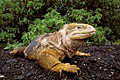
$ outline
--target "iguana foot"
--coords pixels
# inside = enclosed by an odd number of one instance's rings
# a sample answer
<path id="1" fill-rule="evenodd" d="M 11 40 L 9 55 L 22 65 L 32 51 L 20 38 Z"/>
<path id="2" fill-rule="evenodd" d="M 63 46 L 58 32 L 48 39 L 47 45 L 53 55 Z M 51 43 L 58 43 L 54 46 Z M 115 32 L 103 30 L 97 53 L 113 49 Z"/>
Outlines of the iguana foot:
<path id="1" fill-rule="evenodd" d="M 80 70 L 79 67 L 78 67 L 75 65 L 71 65 L 68 63 L 61 63 L 59 64 L 58 64 L 51 69 L 53 71 L 60 72 L 64 71 L 68 72 L 77 73 L 78 70 Z"/>
<path id="2" fill-rule="evenodd" d="M 91 54 L 89 53 L 85 53 L 77 51 L 76 54 L 78 56 L 91 56 Z"/>
<path id="3" fill-rule="evenodd" d="M 18 54 L 23 55 L 24 53 L 24 51 L 26 47 L 19 47 L 21 48 L 16 48 L 9 52 L 12 54 Z"/>

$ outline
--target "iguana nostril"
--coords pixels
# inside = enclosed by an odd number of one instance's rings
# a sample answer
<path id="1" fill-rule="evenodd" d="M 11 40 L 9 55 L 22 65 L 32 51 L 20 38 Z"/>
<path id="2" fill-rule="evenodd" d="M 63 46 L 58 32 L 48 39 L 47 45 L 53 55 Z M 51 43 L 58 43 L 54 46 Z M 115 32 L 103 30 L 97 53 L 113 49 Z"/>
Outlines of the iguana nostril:
<path id="1" fill-rule="evenodd" d="M 92 30 L 92 32 L 96 32 L 96 29 L 92 26 L 90 26 L 87 28 Z"/>

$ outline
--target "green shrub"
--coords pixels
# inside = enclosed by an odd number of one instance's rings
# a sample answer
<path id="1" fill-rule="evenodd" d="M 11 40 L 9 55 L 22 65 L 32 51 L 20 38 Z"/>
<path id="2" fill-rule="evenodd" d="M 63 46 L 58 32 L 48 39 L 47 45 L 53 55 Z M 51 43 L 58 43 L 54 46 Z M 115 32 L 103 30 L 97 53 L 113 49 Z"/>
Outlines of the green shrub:
<path id="1" fill-rule="evenodd" d="M 1 29 L 0 36 L 0 42 L 5 42 L 5 41 L 13 43 L 15 38 L 15 34 L 18 33 L 19 33 L 19 29 L 18 28 L 6 27 L 8 28 Z"/>
<path id="2" fill-rule="evenodd" d="M 49 32 L 53 32 L 57 30 L 66 23 L 73 23 L 71 22 L 80 23 L 86 23 L 91 25 L 95 27 L 97 31 L 96 34 L 89 42 L 100 44 L 104 44 L 109 42 L 110 41 L 115 41 L 119 40 L 120 30 L 119 25 L 120 27 L 119 19 L 120 21 L 120 16 L 119 11 L 120 13 L 119 5 L 120 1 L 118 0 L 73 0 L 28 0 L 0 0 L 0 43 L 3 43 L 8 44 L 7 48 L 18 46 L 15 44 L 17 44 L 20 46 L 26 45 L 32 40 L 36 37 L 42 34 Z M 10 44 L 14 44 L 15 45 L 10 45 Z M 18 44 L 19 42 L 20 44 L 20 45 Z"/>
<path id="3" fill-rule="evenodd" d="M 92 38 L 94 43 L 103 44 L 110 44 L 110 42 L 107 38 L 106 36 L 110 36 L 109 35 L 112 31 L 110 28 L 106 27 L 104 28 L 100 27 L 96 27 L 96 35 Z"/>
<path id="4" fill-rule="evenodd" d="M 37 17 L 41 18 L 43 13 L 42 12 L 42 8 L 44 5 L 45 4 L 41 2 L 43 1 L 31 0 L 1 0 L 0 3 L 0 34 L 3 36 L 0 36 L 0 42 L 8 43 L 7 42 L 13 43 L 13 39 L 11 38 L 17 39 L 15 40 L 20 40 L 22 35 L 22 32 L 26 31 L 24 32 L 26 32 L 28 28 L 28 24 L 32 23 L 33 20 Z"/>
<path id="5" fill-rule="evenodd" d="M 101 19 L 101 26 L 104 27 L 108 27 L 112 30 L 112 34 L 109 34 L 112 36 L 109 36 L 109 40 L 114 41 L 116 41 L 120 39 L 120 0 L 83 0 L 86 1 L 87 10 L 93 10 L 93 12 L 96 8 L 100 8 L 101 10 L 102 15 L 103 15 Z"/>
<path id="6" fill-rule="evenodd" d="M 95 12 L 92 11 L 88 11 L 84 9 L 71 9 L 68 14 L 67 17 L 70 22 L 72 22 L 85 23 L 90 24 L 96 27 L 96 25 L 97 27 L 100 22 L 102 15 L 100 12 L 101 11 L 98 7 L 98 10 L 97 8 Z"/>
<path id="7" fill-rule="evenodd" d="M 48 13 L 44 15 L 44 19 L 35 19 L 32 24 L 29 24 L 28 31 L 29 32 L 24 32 L 22 38 L 22 39 L 24 43 L 21 45 L 28 45 L 26 44 L 30 43 L 30 41 L 34 39 L 38 36 L 42 34 L 44 34 L 50 32 L 54 32 L 58 30 L 59 30 L 59 28 L 63 26 L 65 23 L 65 22 L 61 15 L 60 16 L 60 12 L 59 14 L 56 10 L 52 9 L 48 9 L 49 12 Z M 16 47 L 16 44 L 15 46 L 11 46 L 12 47 Z M 11 44 L 8 45 L 9 47 L 10 45 Z"/>
<path id="8" fill-rule="evenodd" d="M 74 9 L 70 10 L 71 12 L 70 11 L 69 15 L 62 17 L 55 9 L 49 8 L 47 11 L 49 12 L 43 16 L 43 19 L 35 19 L 32 24 L 29 24 L 28 31 L 29 32 L 24 32 L 22 38 L 21 37 L 23 43 L 22 44 L 21 46 L 21 44 L 20 42 L 21 47 L 22 46 L 25 45 L 28 45 L 26 44 L 30 43 L 30 41 L 34 39 L 38 36 L 42 34 L 44 34 L 50 32 L 54 32 L 58 30 L 60 30 L 58 29 L 64 25 L 62 24 L 73 22 L 73 21 L 79 23 L 87 23 L 92 25 L 96 27 L 97 31 L 96 36 L 95 35 L 92 41 L 93 42 L 99 43 L 99 44 L 103 42 L 104 40 L 104 42 L 108 42 L 107 38 L 105 36 L 105 32 L 109 30 L 107 29 L 105 29 L 106 31 L 103 30 L 103 28 L 99 27 L 98 26 L 96 23 L 96 22 L 100 23 L 100 18 L 101 20 L 102 15 L 99 13 L 100 9 L 95 9 L 97 10 L 93 13 L 94 12 L 90 11 L 89 12 L 83 9 Z M 8 48 L 12 47 L 16 47 L 16 42 L 14 46 L 10 46 L 10 42 L 8 45 Z"/>

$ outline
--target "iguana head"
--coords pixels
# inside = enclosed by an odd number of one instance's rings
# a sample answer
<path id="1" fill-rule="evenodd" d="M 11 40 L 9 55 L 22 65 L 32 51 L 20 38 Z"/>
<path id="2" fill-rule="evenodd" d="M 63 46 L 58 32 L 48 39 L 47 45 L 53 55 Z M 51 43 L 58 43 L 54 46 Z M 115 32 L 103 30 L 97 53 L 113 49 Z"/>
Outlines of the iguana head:
<path id="1" fill-rule="evenodd" d="M 72 24 L 68 24 L 64 25 L 64 27 L 62 29 L 63 34 L 67 36 L 69 38 L 75 40 L 81 40 L 86 39 L 91 37 L 96 33 L 96 29 L 92 26 L 88 24 L 82 24 L 74 23 L 70 23 Z"/>

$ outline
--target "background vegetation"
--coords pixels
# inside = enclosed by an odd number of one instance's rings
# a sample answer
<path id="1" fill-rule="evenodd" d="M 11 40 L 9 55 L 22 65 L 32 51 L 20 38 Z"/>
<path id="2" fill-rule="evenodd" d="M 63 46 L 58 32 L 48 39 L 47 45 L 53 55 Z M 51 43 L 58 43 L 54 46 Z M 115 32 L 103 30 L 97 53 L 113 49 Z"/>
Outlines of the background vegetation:
<path id="1" fill-rule="evenodd" d="M 85 23 L 93 25 L 96 28 L 97 32 L 97 34 L 90 40 L 86 42 L 89 44 L 93 43 L 96 44 L 106 44 L 119 43 L 120 41 L 120 21 L 119 23 L 120 17 L 120 0 L 0 0 L 0 43 L 8 44 L 7 45 L 6 49 L 8 49 L 20 46 L 26 45 L 32 40 L 39 35 L 48 32 L 53 32 L 57 30 L 61 27 L 66 23 L 76 22 L 79 23 Z"/>

